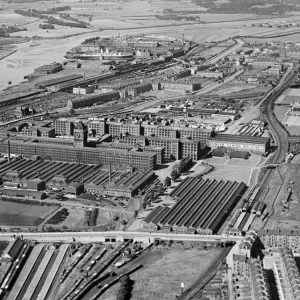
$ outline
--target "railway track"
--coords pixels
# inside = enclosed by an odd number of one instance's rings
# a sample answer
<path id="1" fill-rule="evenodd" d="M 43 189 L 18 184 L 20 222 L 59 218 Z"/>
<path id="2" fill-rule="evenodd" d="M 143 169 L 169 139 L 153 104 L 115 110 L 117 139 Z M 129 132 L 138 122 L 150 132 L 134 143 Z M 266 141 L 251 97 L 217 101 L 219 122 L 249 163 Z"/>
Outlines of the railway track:
<path id="1" fill-rule="evenodd" d="M 223 252 L 221 254 L 208 268 L 205 274 L 203 275 L 194 282 L 191 287 L 184 292 L 181 296 L 177 297 L 177 300 L 188 300 L 195 296 L 204 286 L 208 284 L 208 283 L 216 274 L 221 268 L 223 265 L 225 259 L 229 253 L 231 249 L 231 247 L 226 247 L 228 248 L 224 248 Z"/>
<path id="2" fill-rule="evenodd" d="M 260 106 L 260 112 L 263 119 L 267 122 L 274 139 L 275 143 L 278 147 L 275 153 L 273 161 L 274 164 L 281 162 L 284 158 L 289 149 L 288 138 L 288 134 L 274 115 L 273 110 L 274 102 L 289 85 L 291 81 L 295 78 L 295 74 L 290 74 L 287 78 L 285 82 L 279 87 L 274 89 L 274 92 L 267 98 L 265 100 Z M 259 185 L 261 188 L 257 194 L 255 200 L 260 199 L 260 198 L 269 184 L 271 179 L 271 175 L 274 170 L 268 169 L 263 179 Z"/>

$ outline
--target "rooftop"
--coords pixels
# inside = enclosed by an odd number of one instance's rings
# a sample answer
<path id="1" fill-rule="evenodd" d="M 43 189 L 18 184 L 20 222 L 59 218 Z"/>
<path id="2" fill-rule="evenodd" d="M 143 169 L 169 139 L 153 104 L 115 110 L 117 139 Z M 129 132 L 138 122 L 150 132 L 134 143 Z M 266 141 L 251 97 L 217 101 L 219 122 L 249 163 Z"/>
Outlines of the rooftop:
<path id="1" fill-rule="evenodd" d="M 208 140 L 217 141 L 238 142 L 239 143 L 248 143 L 263 144 L 267 143 L 270 139 L 266 137 L 247 136 L 238 135 L 226 134 L 217 134 L 216 136 L 208 138 L 210 139 Z"/>

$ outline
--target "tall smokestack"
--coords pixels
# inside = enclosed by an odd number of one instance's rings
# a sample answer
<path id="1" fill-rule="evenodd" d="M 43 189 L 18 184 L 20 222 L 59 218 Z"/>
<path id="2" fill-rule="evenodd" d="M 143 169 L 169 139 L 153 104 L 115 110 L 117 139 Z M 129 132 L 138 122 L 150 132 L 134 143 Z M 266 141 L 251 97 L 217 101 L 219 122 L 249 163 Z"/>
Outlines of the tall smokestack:
<path id="1" fill-rule="evenodd" d="M 182 34 L 183 37 L 182 42 L 183 46 L 185 42 L 184 36 L 184 32 L 183 35 Z"/>
<path id="2" fill-rule="evenodd" d="M 111 166 L 111 161 L 109 164 L 109 183 L 111 183 L 111 171 L 112 173 Z"/>
<path id="3" fill-rule="evenodd" d="M 10 162 L 11 161 L 10 156 L 10 142 L 8 139 L 7 143 L 8 149 L 8 161 Z"/>

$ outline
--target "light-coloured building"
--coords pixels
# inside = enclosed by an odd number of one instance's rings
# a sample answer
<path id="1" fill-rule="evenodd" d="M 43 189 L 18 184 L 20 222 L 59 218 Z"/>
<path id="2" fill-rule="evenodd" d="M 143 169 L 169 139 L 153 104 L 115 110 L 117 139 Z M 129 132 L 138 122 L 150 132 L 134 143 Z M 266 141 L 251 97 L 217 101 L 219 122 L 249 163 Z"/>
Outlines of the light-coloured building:
<path id="1" fill-rule="evenodd" d="M 208 139 L 208 146 L 212 149 L 225 148 L 230 150 L 239 151 L 247 151 L 253 153 L 258 153 L 262 154 L 268 152 L 270 145 L 270 140 L 269 138 L 250 136 L 246 136 L 226 134 L 217 134 L 217 135 Z"/>

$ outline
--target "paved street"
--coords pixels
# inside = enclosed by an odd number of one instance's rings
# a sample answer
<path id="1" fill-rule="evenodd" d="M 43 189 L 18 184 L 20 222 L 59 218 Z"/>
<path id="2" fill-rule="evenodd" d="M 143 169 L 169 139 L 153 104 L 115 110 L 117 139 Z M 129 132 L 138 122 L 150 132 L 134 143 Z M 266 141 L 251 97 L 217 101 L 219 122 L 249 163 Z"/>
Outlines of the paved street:
<path id="1" fill-rule="evenodd" d="M 133 232 L 113 231 L 109 231 L 105 232 L 56 232 L 34 233 L 21 233 L 15 235 L 23 235 L 24 239 L 31 239 L 36 240 L 39 242 L 53 242 L 55 241 L 72 242 L 74 237 L 75 241 L 88 242 L 103 242 L 107 238 L 119 240 L 127 239 L 148 240 L 152 240 L 158 238 L 169 240 L 196 241 L 204 241 L 208 242 L 223 241 L 232 241 L 237 242 L 242 240 L 242 237 L 238 236 L 207 235 L 180 234 L 166 233 Z M 13 236 L 12 233 L 0 233 L 0 240 L 11 240 Z"/>

